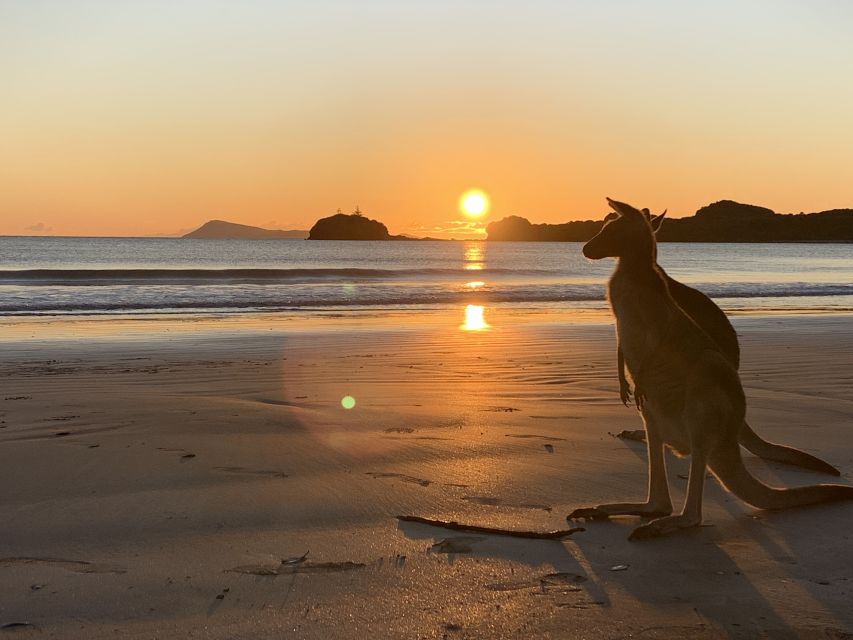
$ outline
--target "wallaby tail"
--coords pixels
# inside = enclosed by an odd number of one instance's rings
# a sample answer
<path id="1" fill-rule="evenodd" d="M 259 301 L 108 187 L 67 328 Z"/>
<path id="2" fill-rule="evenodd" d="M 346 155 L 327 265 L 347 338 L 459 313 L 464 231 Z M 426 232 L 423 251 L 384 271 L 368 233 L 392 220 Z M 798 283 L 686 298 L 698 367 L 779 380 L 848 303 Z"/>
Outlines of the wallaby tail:
<path id="1" fill-rule="evenodd" d="M 788 464 L 815 471 L 837 476 L 841 475 L 840 471 L 830 464 L 812 455 L 797 449 L 767 441 L 762 438 L 744 421 L 739 434 L 739 441 L 746 449 L 760 458 Z"/>
<path id="2" fill-rule="evenodd" d="M 777 488 L 766 485 L 753 476 L 745 467 L 737 444 L 724 444 L 714 454 L 710 462 L 711 469 L 724 485 L 735 495 L 749 504 L 762 509 L 777 509 L 842 500 L 853 500 L 853 486 L 833 484 L 822 484 L 791 488 Z"/>

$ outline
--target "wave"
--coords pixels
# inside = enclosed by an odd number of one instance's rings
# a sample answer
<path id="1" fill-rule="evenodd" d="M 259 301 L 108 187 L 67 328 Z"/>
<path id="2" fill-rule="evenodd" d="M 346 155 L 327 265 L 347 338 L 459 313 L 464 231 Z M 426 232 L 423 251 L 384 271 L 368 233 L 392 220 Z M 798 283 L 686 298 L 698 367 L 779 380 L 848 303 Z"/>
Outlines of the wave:
<path id="1" fill-rule="evenodd" d="M 318 281 L 343 281 L 441 277 L 480 278 L 490 276 L 530 276 L 547 274 L 552 272 L 540 269 L 527 269 L 523 270 L 500 268 L 466 269 L 429 268 L 419 269 L 309 268 L 274 269 L 264 268 L 193 269 L 54 269 L 0 270 L 0 285 L 105 286 L 139 284 L 259 284 L 294 283 Z"/>
<path id="2" fill-rule="evenodd" d="M 0 315 L 163 313 L 256 312 L 294 311 L 333 308 L 421 307 L 467 304 L 562 304 L 605 307 L 603 283 L 583 283 L 493 284 L 473 290 L 459 284 L 424 282 L 415 284 L 370 282 L 366 284 L 326 286 L 290 284 L 234 286 L 219 284 L 191 287 L 167 285 L 162 286 L 78 287 L 20 287 L 0 297 Z M 752 283 L 724 284 L 716 283 L 699 286 L 704 292 L 732 307 L 764 306 L 772 304 L 815 306 L 818 298 L 833 307 L 853 305 L 853 284 L 828 284 Z"/>

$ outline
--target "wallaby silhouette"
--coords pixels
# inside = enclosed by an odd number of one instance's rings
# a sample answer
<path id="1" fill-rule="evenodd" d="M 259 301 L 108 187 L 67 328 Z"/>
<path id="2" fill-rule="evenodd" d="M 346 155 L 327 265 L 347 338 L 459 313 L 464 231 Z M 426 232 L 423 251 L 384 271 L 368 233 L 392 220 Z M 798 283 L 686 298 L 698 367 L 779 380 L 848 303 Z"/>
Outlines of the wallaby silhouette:
<path id="1" fill-rule="evenodd" d="M 671 296 L 677 304 L 716 344 L 735 369 L 740 367 L 740 351 L 736 332 L 725 313 L 705 294 L 672 278 L 658 265 L 658 269 L 665 279 Z M 841 473 L 832 465 L 810 454 L 795 448 L 767 441 L 760 437 L 745 420 L 739 435 L 739 442 L 750 452 L 764 459 L 785 463 L 837 476 Z M 621 401 L 627 406 L 631 400 L 632 391 L 625 374 L 624 358 L 621 349 L 617 349 L 617 362 Z M 649 221 L 654 233 L 658 233 L 667 211 L 653 217 L 647 208 L 641 210 Z M 637 390 L 635 384 L 634 401 L 639 409 L 643 399 L 642 390 Z"/>
<path id="2" fill-rule="evenodd" d="M 700 525 L 705 474 L 707 466 L 728 490 L 752 506 L 774 509 L 853 498 L 853 486 L 825 484 L 793 488 L 776 488 L 765 485 L 749 473 L 742 461 L 739 440 L 747 405 L 737 370 L 710 336 L 673 300 L 667 280 L 656 263 L 656 243 L 652 226 L 643 212 L 627 204 L 607 199 L 618 216 L 606 222 L 601 231 L 583 247 L 583 254 L 590 259 L 617 258 L 617 266 L 608 283 L 608 298 L 616 320 L 618 342 L 626 367 L 644 397 L 641 410 L 647 436 L 649 471 L 649 490 L 646 502 L 602 505 L 593 509 L 578 509 L 568 517 L 592 517 L 604 515 L 649 515 L 662 516 L 633 530 L 630 540 L 653 537 Z M 687 494 L 682 512 L 673 516 L 665 465 L 664 445 L 683 455 L 691 455 Z"/>

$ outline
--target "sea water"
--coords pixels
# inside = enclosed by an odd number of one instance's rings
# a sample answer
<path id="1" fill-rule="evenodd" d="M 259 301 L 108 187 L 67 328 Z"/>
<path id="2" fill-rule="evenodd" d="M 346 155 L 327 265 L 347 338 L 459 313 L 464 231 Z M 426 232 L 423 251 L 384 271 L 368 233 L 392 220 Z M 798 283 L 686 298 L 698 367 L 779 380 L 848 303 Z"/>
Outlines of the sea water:
<path id="1" fill-rule="evenodd" d="M 579 243 L 415 241 L 359 242 L 288 240 L 235 240 L 140 238 L 0 237 L 0 315 L 75 315 L 102 314 L 299 312 L 322 309 L 431 308 L 467 304 L 604 308 L 604 284 L 613 267 L 612 260 L 590 261 L 582 257 Z M 853 244 L 745 244 L 661 243 L 658 260 L 671 276 L 700 289 L 728 309 L 853 310 Z"/>

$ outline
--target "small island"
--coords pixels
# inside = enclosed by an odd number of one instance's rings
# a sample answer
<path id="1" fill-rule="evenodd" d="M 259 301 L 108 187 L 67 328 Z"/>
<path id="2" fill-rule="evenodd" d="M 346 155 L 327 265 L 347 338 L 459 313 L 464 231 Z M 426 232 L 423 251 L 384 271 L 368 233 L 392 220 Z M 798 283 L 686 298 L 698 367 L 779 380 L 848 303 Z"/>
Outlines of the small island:
<path id="1" fill-rule="evenodd" d="M 340 210 L 334 215 L 319 219 L 309 231 L 308 240 L 389 240 L 393 239 L 384 223 L 365 217 L 357 206 L 353 214 L 344 214 Z"/>
<path id="2" fill-rule="evenodd" d="M 391 235 L 386 226 L 382 222 L 365 217 L 358 207 L 352 214 L 343 214 L 340 209 L 336 214 L 318 220 L 309 232 L 308 240 L 344 240 L 375 241 L 379 240 L 408 241 L 434 239 L 430 238 L 416 238 L 404 235 Z"/>

